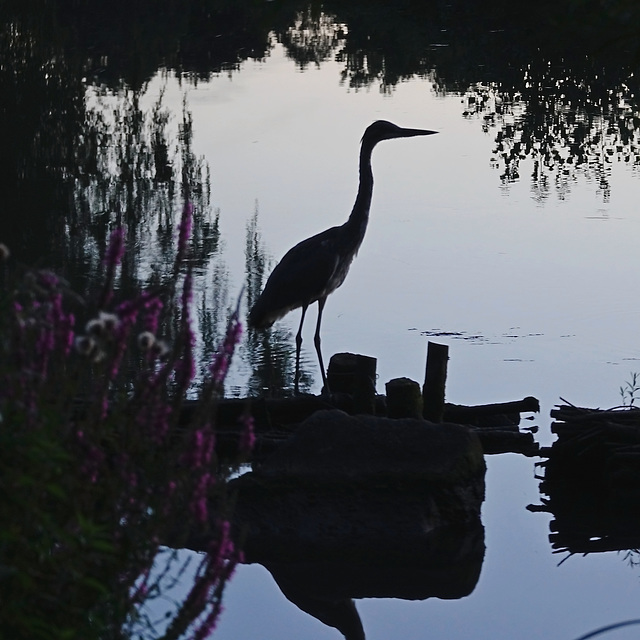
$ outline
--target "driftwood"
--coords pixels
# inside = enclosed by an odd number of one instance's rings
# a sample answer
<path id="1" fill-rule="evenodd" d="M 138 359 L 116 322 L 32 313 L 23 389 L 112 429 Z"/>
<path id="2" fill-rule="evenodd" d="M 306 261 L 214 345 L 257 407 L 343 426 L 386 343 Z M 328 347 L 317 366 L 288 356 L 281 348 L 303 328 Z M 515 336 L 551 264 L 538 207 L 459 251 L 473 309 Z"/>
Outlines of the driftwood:
<path id="1" fill-rule="evenodd" d="M 552 432 L 557 435 L 557 440 L 551 447 L 540 450 L 546 460 L 540 464 L 545 471 L 539 491 L 547 496 L 540 505 L 531 505 L 529 510 L 551 512 L 555 518 L 551 525 L 550 541 L 555 550 L 579 553 L 631 549 L 640 548 L 640 510 L 637 506 L 640 500 L 640 409 L 625 407 L 608 410 L 586 409 L 570 406 L 560 406 L 552 411 Z"/>
<path id="2" fill-rule="evenodd" d="M 350 415 L 355 415 L 353 399 L 345 394 L 330 398 L 310 395 L 287 398 L 249 398 L 220 400 L 218 405 L 217 424 L 217 450 L 220 455 L 234 455 L 243 429 L 240 418 L 248 412 L 253 416 L 256 436 L 255 455 L 260 458 L 269 453 L 291 436 L 301 422 L 317 411 L 338 409 Z M 529 398 L 521 401 L 472 406 L 444 404 L 444 417 L 446 422 L 468 425 L 476 431 L 486 454 L 518 453 L 528 456 L 539 455 L 539 447 L 531 431 L 520 432 L 518 425 L 521 415 L 513 412 L 515 406 L 520 406 L 523 412 L 533 412 Z M 378 417 L 387 417 L 387 397 L 377 395 L 375 406 Z M 197 410 L 196 404 L 187 402 L 184 407 L 183 418 L 185 425 L 189 423 L 191 412 Z M 394 418 L 415 417 L 415 413 L 395 411 Z"/>
<path id="3" fill-rule="evenodd" d="M 386 384 L 387 396 L 375 394 L 376 359 L 354 354 L 335 354 L 331 360 L 328 376 L 333 392 L 329 395 L 304 395 L 279 397 L 218 398 L 209 417 L 216 427 L 216 452 L 221 459 L 236 459 L 240 452 L 244 459 L 246 452 L 238 450 L 245 431 L 245 417 L 251 415 L 256 438 L 252 460 L 259 460 L 276 449 L 290 437 L 302 422 L 318 411 L 337 409 L 351 415 L 371 415 L 396 419 L 409 418 L 423 419 L 425 397 L 442 398 L 442 388 L 436 393 L 425 393 L 426 385 L 421 391 L 418 383 L 406 378 L 395 379 Z M 528 397 L 518 401 L 471 406 L 444 403 L 436 413 L 446 422 L 468 426 L 475 429 L 487 454 L 513 452 L 531 456 L 538 455 L 539 448 L 533 437 L 534 429 L 519 431 L 520 412 L 537 412 L 540 406 L 535 398 Z M 186 400 L 182 403 L 177 431 L 187 429 L 201 418 L 202 408 L 197 401 Z M 78 400 L 75 410 L 78 417 L 82 416 L 86 408 L 84 402 Z M 444 351 L 436 349 L 438 368 L 442 371 Z M 440 376 L 434 376 L 438 386 L 441 382 Z"/>
<path id="4" fill-rule="evenodd" d="M 353 398 L 346 394 L 337 394 L 329 399 L 319 396 L 308 395 L 288 398 L 260 398 L 226 399 L 219 401 L 217 418 L 218 452 L 223 455 L 234 453 L 242 431 L 241 418 L 246 413 L 253 415 L 256 437 L 256 453 L 259 457 L 271 451 L 289 437 L 301 422 L 317 411 L 331 409 L 339 409 L 351 415 L 356 415 Z M 520 414 L 514 411 L 518 408 L 523 412 L 534 412 L 538 402 L 532 397 L 520 401 L 471 406 L 445 404 L 443 414 L 446 422 L 467 425 L 476 430 L 487 454 L 512 452 L 530 456 L 538 455 L 539 449 L 531 431 L 519 431 Z M 376 415 L 380 417 L 416 417 L 414 412 L 398 408 L 407 405 L 399 405 L 390 413 L 386 396 L 377 396 L 375 403 Z M 184 408 L 183 423 L 188 424 L 191 413 L 197 409 L 196 405 L 186 402 Z M 391 391 L 393 397 L 397 399 L 397 389 Z"/>
<path id="5" fill-rule="evenodd" d="M 444 417 L 447 421 L 483 427 L 517 427 L 520 421 L 520 413 L 538 413 L 540 409 L 539 401 L 530 395 L 522 400 L 516 401 L 470 406 L 451 404 L 445 405 Z"/>
<path id="6" fill-rule="evenodd" d="M 331 359 L 327 375 L 329 386 L 332 392 L 329 396 L 302 395 L 283 398 L 263 398 L 221 399 L 218 404 L 216 420 L 218 436 L 217 443 L 218 453 L 222 455 L 234 455 L 243 428 L 240 424 L 243 415 L 249 413 L 253 418 L 257 439 L 254 454 L 258 459 L 272 451 L 285 441 L 301 422 L 319 410 L 339 409 L 350 415 L 372 415 L 399 419 L 432 416 L 431 421 L 462 424 L 476 428 L 486 454 L 512 452 L 533 456 L 538 454 L 538 445 L 533 438 L 532 429 L 522 433 L 519 428 L 521 412 L 539 412 L 539 403 L 534 397 L 528 397 L 518 401 L 469 406 L 444 403 L 445 381 L 448 356 L 447 347 L 430 342 L 428 348 L 427 371 L 422 391 L 418 383 L 407 378 L 395 379 L 386 384 L 387 396 L 375 394 L 376 360 L 368 356 L 346 353 L 335 354 Z M 191 413 L 198 407 L 185 403 L 184 424 L 188 424 Z"/>

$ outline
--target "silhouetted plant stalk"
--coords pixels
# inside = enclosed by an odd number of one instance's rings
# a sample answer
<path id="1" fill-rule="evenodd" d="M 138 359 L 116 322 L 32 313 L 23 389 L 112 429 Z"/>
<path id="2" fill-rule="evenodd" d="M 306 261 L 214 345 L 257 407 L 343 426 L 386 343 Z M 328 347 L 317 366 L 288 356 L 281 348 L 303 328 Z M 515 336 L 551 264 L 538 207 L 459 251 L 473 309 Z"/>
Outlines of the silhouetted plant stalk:
<path id="1" fill-rule="evenodd" d="M 198 407 L 186 424 L 181 412 L 187 393 L 194 393 L 196 339 L 191 325 L 192 278 L 188 263 L 193 206 L 185 205 L 180 226 L 173 282 L 169 291 L 142 291 L 133 298 L 117 301 L 117 273 L 124 254 L 124 229 L 113 230 L 104 258 L 105 280 L 90 320 L 79 330 L 72 307 L 85 315 L 90 304 L 76 296 L 62 279 L 47 271 L 28 271 L 23 277 L 0 288 L 0 521 L 0 586 L 5 637 L 126 638 L 204 639 L 210 635 L 220 614 L 224 587 L 242 556 L 230 536 L 229 515 L 231 500 L 226 491 L 226 477 L 243 459 L 221 466 L 216 459 L 214 409 L 242 331 L 237 310 L 231 315 L 226 336 L 197 391 Z M 163 542 L 178 548 L 193 528 L 210 538 L 209 551 L 200 557 L 188 595 L 157 622 L 151 604 L 186 575 L 191 558 L 185 562 Z M 239 449 L 243 457 L 253 448 L 253 421 L 247 414 Z M 160 335 L 169 323 L 178 321 L 173 344 L 165 344 Z M 138 367 L 130 376 L 123 364 L 134 357 Z"/>

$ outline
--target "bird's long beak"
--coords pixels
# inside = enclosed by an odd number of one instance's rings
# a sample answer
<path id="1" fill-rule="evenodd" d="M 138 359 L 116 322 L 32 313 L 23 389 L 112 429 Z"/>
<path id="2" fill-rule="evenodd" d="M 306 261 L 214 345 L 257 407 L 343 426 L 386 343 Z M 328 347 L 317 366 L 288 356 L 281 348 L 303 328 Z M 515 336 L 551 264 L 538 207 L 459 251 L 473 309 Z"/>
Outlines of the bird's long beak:
<path id="1" fill-rule="evenodd" d="M 437 131 L 429 130 L 418 129 L 406 128 L 399 128 L 398 137 L 410 137 L 424 135 L 428 135 L 437 134 Z"/>

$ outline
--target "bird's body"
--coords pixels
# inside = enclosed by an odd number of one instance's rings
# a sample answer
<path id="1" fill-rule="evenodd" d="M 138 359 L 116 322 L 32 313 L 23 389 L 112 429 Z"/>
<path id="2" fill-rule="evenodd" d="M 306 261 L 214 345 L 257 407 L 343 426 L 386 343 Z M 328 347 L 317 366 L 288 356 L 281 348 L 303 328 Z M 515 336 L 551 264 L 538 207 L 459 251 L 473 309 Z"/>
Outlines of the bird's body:
<path id="1" fill-rule="evenodd" d="M 318 302 L 319 310 L 314 342 L 318 356 L 325 389 L 327 388 L 326 377 L 320 347 L 320 327 L 323 309 L 327 297 L 344 282 L 351 264 L 364 238 L 368 221 L 373 188 L 373 177 L 371 169 L 371 154 L 376 144 L 381 140 L 437 133 L 427 130 L 401 128 L 389 122 L 377 121 L 367 128 L 362 139 L 360 154 L 360 179 L 357 197 L 349 219 L 342 225 L 330 228 L 301 242 L 288 251 L 272 272 L 261 294 L 252 308 L 248 318 L 250 326 L 258 329 L 267 328 L 290 311 L 302 307 L 302 316 L 297 337 L 295 389 L 298 390 L 300 349 L 302 342 L 302 328 L 307 308 L 311 303 Z"/>
<path id="2" fill-rule="evenodd" d="M 331 249 L 338 245 L 342 227 L 333 227 L 297 244 L 285 254 L 272 273 L 262 293 L 251 310 L 250 325 L 256 328 L 267 328 L 290 311 L 302 306 L 307 306 L 321 299 L 325 298 L 343 283 L 356 252 L 339 252 Z"/>

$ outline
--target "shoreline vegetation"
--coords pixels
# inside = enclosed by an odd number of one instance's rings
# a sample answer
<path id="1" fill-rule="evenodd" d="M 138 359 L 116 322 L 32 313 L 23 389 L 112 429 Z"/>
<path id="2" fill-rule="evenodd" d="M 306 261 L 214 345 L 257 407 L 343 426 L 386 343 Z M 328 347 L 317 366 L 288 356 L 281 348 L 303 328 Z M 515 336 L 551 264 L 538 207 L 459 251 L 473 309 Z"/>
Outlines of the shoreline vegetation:
<path id="1" fill-rule="evenodd" d="M 0 551 L 3 636 L 18 638 L 206 638 L 211 632 L 220 613 L 223 591 L 242 555 L 229 536 L 232 498 L 226 491 L 226 480 L 250 452 L 253 441 L 252 418 L 243 416 L 244 434 L 238 460 L 222 465 L 214 453 L 215 427 L 210 418 L 242 331 L 237 310 L 229 320 L 226 336 L 209 363 L 206 377 L 196 380 L 192 319 L 191 271 L 188 264 L 193 208 L 188 201 L 183 208 L 171 287 L 144 290 L 123 300 L 114 285 L 125 250 L 123 228 L 112 229 L 103 262 L 105 280 L 96 300 L 83 300 L 50 270 L 26 270 L 19 278 L 8 273 L 9 250 L 4 246 L 0 295 L 0 467 L 2 471 Z M 192 525 L 207 533 L 210 542 L 205 554 L 187 559 L 159 544 L 165 538 L 180 539 L 174 528 Z M 192 584 L 182 601 L 163 603 L 163 616 L 151 605 L 190 573 Z M 186 395 L 197 396 L 203 410 L 191 416 L 189 426 L 176 429 Z M 77 320 L 78 314 L 90 317 L 83 327 Z"/>

